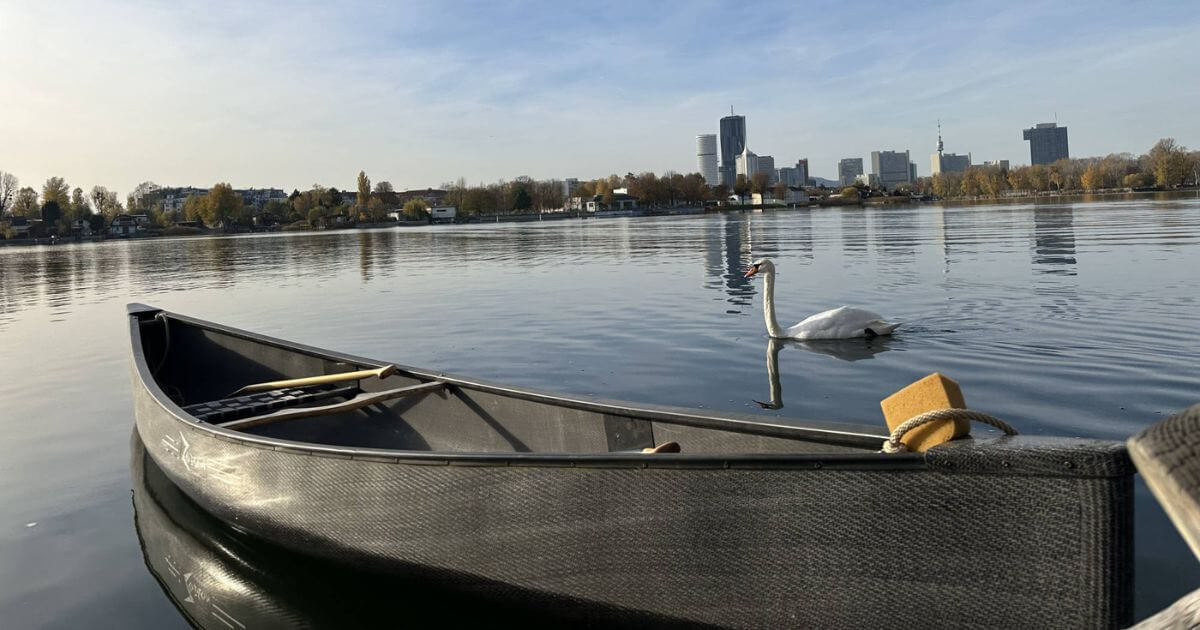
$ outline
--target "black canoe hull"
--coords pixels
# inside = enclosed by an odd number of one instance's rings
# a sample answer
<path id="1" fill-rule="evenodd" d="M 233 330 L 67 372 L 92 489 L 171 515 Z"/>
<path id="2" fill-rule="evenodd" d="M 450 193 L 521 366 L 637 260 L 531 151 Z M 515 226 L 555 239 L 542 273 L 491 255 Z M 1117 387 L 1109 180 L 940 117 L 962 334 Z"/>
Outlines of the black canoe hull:
<path id="1" fill-rule="evenodd" d="M 421 567 L 435 580 L 475 579 L 510 585 L 515 589 L 695 622 L 744 627 L 1032 627 L 1114 627 L 1130 622 L 1132 557 L 1132 469 L 1122 445 L 1090 440 L 1018 438 L 965 441 L 920 455 L 890 456 L 869 452 L 858 438 L 766 428 L 761 436 L 735 419 L 727 426 L 730 444 L 762 443 L 766 453 L 672 455 L 423 452 L 322 445 L 226 431 L 194 420 L 164 393 L 154 375 L 140 331 L 156 311 L 147 308 L 130 314 L 136 423 L 152 458 L 175 484 L 207 512 L 241 530 L 301 553 L 376 569 Z M 267 354 L 285 352 L 360 365 L 373 363 L 180 317 L 179 325 L 206 327 L 247 345 L 236 353 L 268 365 Z M 677 435 L 695 435 L 703 445 L 721 419 L 670 417 L 672 410 L 612 404 L 607 415 L 668 422 Z M 524 418 L 549 414 L 545 409 L 518 412 L 538 396 L 514 390 L 511 410 L 488 402 L 487 419 L 525 431 Z M 474 396 L 503 394 L 464 383 L 460 388 Z M 604 402 L 564 413 L 605 413 Z M 794 442 L 791 454 L 775 441 Z"/>

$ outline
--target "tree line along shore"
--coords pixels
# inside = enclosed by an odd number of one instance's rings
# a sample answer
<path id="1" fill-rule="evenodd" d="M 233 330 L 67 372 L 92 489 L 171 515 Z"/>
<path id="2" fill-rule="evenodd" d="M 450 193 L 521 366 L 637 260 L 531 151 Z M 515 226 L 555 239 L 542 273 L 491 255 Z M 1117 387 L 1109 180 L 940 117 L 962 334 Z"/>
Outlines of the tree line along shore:
<path id="1" fill-rule="evenodd" d="M 125 221 L 139 232 L 169 235 L 202 234 L 213 229 L 232 232 L 254 229 L 314 229 L 407 222 L 429 222 L 431 204 L 453 206 L 462 221 L 476 217 L 581 210 L 581 200 L 594 200 L 603 208 L 621 195 L 635 198 L 638 206 L 649 209 L 688 206 L 745 206 L 749 195 L 756 195 L 758 205 L 784 204 L 789 187 L 761 172 L 749 177 L 739 174 L 733 185 L 709 186 L 699 174 L 642 172 L 581 181 L 569 191 L 562 181 L 525 178 L 469 186 L 462 178 L 436 189 L 398 192 L 388 180 L 372 184 L 365 172 L 359 171 L 355 192 L 319 185 L 259 204 L 247 204 L 229 183 L 220 183 L 174 204 L 165 198 L 164 189 L 148 181 L 138 185 L 122 202 L 117 193 L 97 184 L 86 193 L 81 187 L 71 188 L 61 176 L 47 179 L 39 191 L 21 186 L 14 175 L 0 171 L 0 237 L 11 239 L 103 234 Z M 1200 185 L 1200 151 L 1190 151 L 1166 137 L 1141 156 L 1124 153 L 1098 157 L 1062 159 L 1052 164 L 1014 167 L 972 166 L 962 172 L 941 173 L 886 189 L 857 183 L 842 190 L 806 186 L 805 194 L 815 202 L 854 203 L 872 199 L 982 199 L 1032 195 L 1117 191 L 1165 190 Z"/>

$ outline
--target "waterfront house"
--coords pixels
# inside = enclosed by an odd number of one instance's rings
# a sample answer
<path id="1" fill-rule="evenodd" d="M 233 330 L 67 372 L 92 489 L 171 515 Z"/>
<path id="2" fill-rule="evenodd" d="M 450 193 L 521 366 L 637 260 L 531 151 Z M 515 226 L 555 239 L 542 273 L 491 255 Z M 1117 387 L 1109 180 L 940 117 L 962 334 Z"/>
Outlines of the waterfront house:
<path id="1" fill-rule="evenodd" d="M 453 206 L 433 206 L 430 211 L 430 219 L 431 223 L 453 223 L 455 220 L 457 208 Z"/>
<path id="2" fill-rule="evenodd" d="M 110 225 L 109 232 L 111 235 L 122 236 L 130 236 L 144 232 L 150 227 L 150 219 L 148 215 L 144 214 L 133 215 L 121 214 L 114 218 Z"/>
<path id="3" fill-rule="evenodd" d="M 591 200 L 586 203 L 586 210 L 589 212 L 606 211 L 635 210 L 638 206 L 638 202 L 637 198 L 625 193 L 620 193 L 614 192 L 611 196 L 611 202 L 603 203 L 604 195 L 599 195 L 593 196 Z"/>
<path id="4" fill-rule="evenodd" d="M 803 188 L 789 186 L 787 194 L 782 198 L 776 197 L 773 193 L 765 197 L 759 193 L 753 193 L 751 196 L 751 205 L 774 205 L 807 204 L 810 198 Z"/>
<path id="5" fill-rule="evenodd" d="M 39 219 L 32 219 L 22 216 L 11 216 L 0 219 L 0 237 L 6 233 L 11 233 L 11 238 L 16 239 L 32 238 L 39 234 L 42 221 Z"/>
<path id="6" fill-rule="evenodd" d="M 83 237 L 90 237 L 92 234 L 91 226 L 89 221 L 82 219 L 77 219 L 71 222 L 70 230 L 73 235 Z"/>

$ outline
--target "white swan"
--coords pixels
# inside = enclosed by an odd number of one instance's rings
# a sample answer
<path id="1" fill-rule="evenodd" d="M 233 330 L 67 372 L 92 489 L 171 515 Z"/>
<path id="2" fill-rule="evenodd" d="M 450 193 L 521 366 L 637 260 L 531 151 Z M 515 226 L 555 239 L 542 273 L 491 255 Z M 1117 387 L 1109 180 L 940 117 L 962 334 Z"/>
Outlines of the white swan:
<path id="1" fill-rule="evenodd" d="M 866 310 L 844 306 L 812 315 L 792 327 L 785 329 L 780 326 L 775 316 L 774 297 L 775 267 L 768 258 L 760 258 L 752 263 L 744 277 L 749 278 L 761 272 L 765 276 L 764 299 L 764 315 L 769 335 L 774 338 L 788 338 L 802 340 L 833 339 L 844 339 L 888 335 L 902 324 L 886 322 L 879 314 Z"/>

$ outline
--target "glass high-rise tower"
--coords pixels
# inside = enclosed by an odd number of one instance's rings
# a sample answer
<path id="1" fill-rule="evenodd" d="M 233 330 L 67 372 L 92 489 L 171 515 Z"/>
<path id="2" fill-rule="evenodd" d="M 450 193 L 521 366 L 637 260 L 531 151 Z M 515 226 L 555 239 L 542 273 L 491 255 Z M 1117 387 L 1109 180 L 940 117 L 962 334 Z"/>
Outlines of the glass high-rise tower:
<path id="1" fill-rule="evenodd" d="M 720 148 L 721 154 L 720 177 L 720 183 L 732 186 L 735 181 L 737 172 L 736 163 L 737 156 L 741 155 L 746 147 L 746 122 L 744 116 L 730 114 L 732 115 L 720 119 Z"/>

